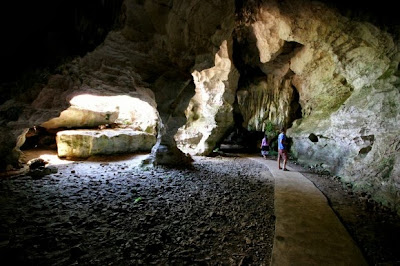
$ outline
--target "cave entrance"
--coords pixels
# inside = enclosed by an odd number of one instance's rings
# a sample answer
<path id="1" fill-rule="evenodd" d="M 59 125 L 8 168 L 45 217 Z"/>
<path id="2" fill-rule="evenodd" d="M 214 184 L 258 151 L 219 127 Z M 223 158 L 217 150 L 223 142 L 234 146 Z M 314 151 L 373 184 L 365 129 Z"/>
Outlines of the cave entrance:
<path id="1" fill-rule="evenodd" d="M 53 118 L 40 125 L 34 126 L 28 130 L 25 136 L 25 141 L 21 148 L 22 151 L 33 150 L 43 150 L 56 151 L 59 158 L 76 159 L 85 159 L 95 155 L 113 155 L 130 153 L 145 152 L 149 153 L 156 142 L 157 133 L 158 115 L 156 108 L 145 101 L 137 98 L 126 95 L 116 95 L 104 96 L 85 94 L 74 96 L 70 101 L 71 106 L 60 113 L 59 117 Z"/>
<path id="2" fill-rule="evenodd" d="M 257 41 L 252 30 L 248 28 L 244 28 L 241 32 L 235 34 L 240 37 L 234 40 L 233 58 L 234 64 L 240 74 L 234 107 L 235 125 L 218 147 L 222 150 L 234 150 L 241 149 L 241 152 L 248 152 L 252 153 L 258 151 L 264 134 L 268 135 L 269 142 L 272 146 L 273 150 L 277 151 L 277 145 L 276 141 L 280 127 L 290 128 L 295 120 L 302 118 L 302 111 L 300 101 L 300 95 L 298 90 L 294 85 L 292 81 L 295 74 L 290 68 L 290 61 L 304 45 L 294 42 L 284 42 L 276 53 L 272 55 L 270 61 L 266 62 L 261 62 L 259 49 L 256 45 Z"/>

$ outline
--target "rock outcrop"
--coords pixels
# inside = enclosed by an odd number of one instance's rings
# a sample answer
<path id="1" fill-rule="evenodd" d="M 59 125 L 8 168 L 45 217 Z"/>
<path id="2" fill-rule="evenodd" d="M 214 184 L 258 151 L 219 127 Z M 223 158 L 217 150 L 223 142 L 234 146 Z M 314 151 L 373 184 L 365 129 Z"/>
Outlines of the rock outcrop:
<path id="1" fill-rule="evenodd" d="M 249 128 L 263 129 L 261 122 L 267 120 L 282 126 L 292 127 L 287 131 L 293 142 L 292 153 L 300 162 L 323 168 L 341 177 L 343 181 L 351 183 L 355 190 L 368 192 L 376 200 L 387 206 L 398 208 L 400 200 L 399 162 L 400 158 L 400 99 L 398 66 L 400 57 L 398 41 L 390 34 L 367 22 L 353 21 L 342 16 L 334 10 L 318 2 L 294 1 L 281 2 L 267 1 L 254 16 L 254 21 L 247 26 L 254 36 L 254 45 L 258 51 L 248 49 L 258 56 L 258 67 L 265 75 L 264 80 L 238 93 L 238 99 L 249 99 L 240 105 Z M 299 93 L 298 101 L 302 111 L 301 118 L 289 115 L 294 90 Z M 284 45 L 289 42 L 299 44 L 289 53 L 285 52 Z M 270 105 L 265 95 L 277 95 L 277 90 L 279 93 Z M 254 67 L 256 60 L 249 55 L 248 64 Z M 250 84 L 256 83 L 250 79 Z"/>
<path id="2" fill-rule="evenodd" d="M 56 136 L 58 156 L 62 158 L 87 158 L 94 155 L 106 155 L 141 152 L 150 152 L 156 141 L 156 137 L 153 135 L 148 133 L 140 132 L 129 129 L 105 129 L 103 130 L 71 130 L 59 131 Z"/>
<path id="3" fill-rule="evenodd" d="M 133 115 L 126 121 L 138 130 L 158 136 L 147 162 L 155 164 L 178 164 L 191 162 L 190 154 L 209 154 L 234 125 L 233 112 L 243 117 L 241 126 L 251 131 L 265 131 L 267 126 L 289 126 L 288 135 L 292 140 L 291 152 L 301 162 L 326 169 L 352 184 L 354 189 L 370 193 L 374 199 L 388 206 L 399 209 L 400 195 L 400 105 L 399 42 L 394 31 L 389 32 L 367 21 L 345 16 L 326 3 L 304 0 L 297 1 L 259 0 L 244 1 L 124 0 L 120 18 L 121 27 L 109 32 L 103 44 L 84 56 L 62 65 L 47 80 L 44 85 L 38 85 L 1 104 L 0 152 L 3 156 L 0 166 L 3 170 L 9 165 L 16 167 L 27 130 L 35 125 L 76 128 L 97 126 L 109 122 L 123 124 L 122 112 L 120 104 L 99 112 L 75 106 L 73 98 L 83 95 L 93 95 L 104 97 L 128 97 L 149 107 L 149 127 L 132 118 L 142 111 L 134 102 Z"/>
<path id="4" fill-rule="evenodd" d="M 175 136 L 179 149 L 190 154 L 203 155 L 207 155 L 215 148 L 217 143 L 223 138 L 228 130 L 234 126 L 233 113 L 233 105 L 239 77 L 239 74 L 232 62 L 232 41 L 224 41 L 215 57 L 215 66 L 211 68 L 200 71 L 195 71 L 192 73 L 196 89 L 195 95 L 191 100 L 185 112 L 187 119 L 185 126 L 181 127 Z"/>

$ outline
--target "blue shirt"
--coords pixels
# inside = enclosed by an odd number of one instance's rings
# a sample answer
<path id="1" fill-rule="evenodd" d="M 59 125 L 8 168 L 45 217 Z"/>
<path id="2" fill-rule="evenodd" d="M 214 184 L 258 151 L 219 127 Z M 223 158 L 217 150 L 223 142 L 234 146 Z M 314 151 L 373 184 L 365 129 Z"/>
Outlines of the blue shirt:
<path id="1" fill-rule="evenodd" d="M 286 142 L 286 137 L 284 133 L 280 133 L 278 137 L 278 149 L 284 150 L 285 148 L 285 144 L 282 144 Z"/>

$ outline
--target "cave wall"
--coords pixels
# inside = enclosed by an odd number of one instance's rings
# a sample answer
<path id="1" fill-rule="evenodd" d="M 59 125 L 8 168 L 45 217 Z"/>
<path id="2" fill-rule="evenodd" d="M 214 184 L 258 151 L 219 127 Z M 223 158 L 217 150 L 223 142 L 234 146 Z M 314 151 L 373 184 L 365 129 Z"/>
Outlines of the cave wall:
<path id="1" fill-rule="evenodd" d="M 260 128 L 260 122 L 268 118 L 279 126 L 289 126 L 288 135 L 293 140 L 292 153 L 302 163 L 325 169 L 341 177 L 342 181 L 351 183 L 355 190 L 368 192 L 376 200 L 387 206 L 399 209 L 400 195 L 399 162 L 400 154 L 399 121 L 400 99 L 398 66 L 399 62 L 399 43 L 396 36 L 366 21 L 351 20 L 341 15 L 338 11 L 318 2 L 296 1 L 268 1 L 260 6 L 252 21 L 246 25 L 246 30 L 252 34 L 254 41 L 250 44 L 241 45 L 249 48 L 247 52 L 247 64 L 266 74 L 264 90 L 259 89 L 261 82 L 255 83 L 255 78 L 251 79 L 248 88 L 239 88 L 238 97 L 242 94 L 248 95 L 246 103 L 241 106 L 248 127 Z M 268 86 L 268 78 L 284 76 L 289 73 L 291 86 L 299 92 L 299 103 L 302 111 L 301 118 L 293 121 L 293 125 L 287 123 L 287 113 L 282 107 L 278 112 L 281 117 L 276 118 L 276 104 L 288 107 L 288 103 L 281 102 L 289 98 L 291 90 L 285 90 L 288 86 L 281 86 L 288 79 L 274 80 L 278 84 Z M 275 105 L 272 109 L 266 104 L 269 96 L 274 94 L 274 90 L 283 94 L 273 101 Z M 284 44 L 288 42 L 299 44 L 292 54 L 285 53 Z M 274 61 L 283 53 L 287 56 L 274 65 Z"/>
<path id="2" fill-rule="evenodd" d="M 293 139 L 292 153 L 302 163 L 324 168 L 341 177 L 343 181 L 352 183 L 355 189 L 368 192 L 378 201 L 398 209 L 400 196 L 399 83 L 399 42 L 395 31 L 389 31 L 355 14 L 334 8 L 335 1 L 296 1 L 258 0 L 239 1 L 125 0 L 118 9 L 113 3 L 114 22 L 102 27 L 106 34 L 98 34 L 98 39 L 84 51 L 69 53 L 74 59 L 57 65 L 52 72 L 47 71 L 38 82 L 21 86 L 8 80 L 1 85 L 2 94 L 0 139 L 1 169 L 11 166 L 18 167 L 21 154 L 19 148 L 24 142 L 24 133 L 31 127 L 59 117 L 62 112 L 71 106 L 70 100 L 76 95 L 89 94 L 107 96 L 127 95 L 146 101 L 158 111 L 158 140 L 148 161 L 157 164 L 170 164 L 190 162 L 190 157 L 177 148 L 176 135 L 189 135 L 188 142 L 178 139 L 178 145 L 186 147 L 195 154 L 207 154 L 232 125 L 232 105 L 238 104 L 244 127 L 264 131 L 266 122 L 290 127 L 287 135 Z M 91 32 L 95 29 L 86 15 L 77 15 L 73 24 Z M 199 90 L 207 92 L 199 97 Z"/>
<path id="3" fill-rule="evenodd" d="M 187 121 L 184 112 L 196 90 L 191 73 L 196 70 L 200 71 L 213 65 L 215 56 L 224 40 L 229 40 L 234 24 L 234 1 L 220 1 L 206 2 L 177 0 L 173 1 L 145 1 L 125 0 L 122 5 L 119 20 L 121 25 L 108 33 L 103 43 L 83 56 L 77 56 L 72 61 L 59 65 L 43 83 L 32 86 L 2 104 L 0 110 L 2 117 L 0 133 L 1 153 L 4 157 L 0 164 L 3 170 L 9 165 L 16 167 L 21 154 L 18 148 L 22 145 L 25 131 L 35 125 L 41 125 L 52 119 L 59 117 L 62 112 L 71 106 L 70 101 L 75 95 L 88 94 L 105 96 L 128 95 L 145 101 L 157 109 L 160 117 L 158 128 L 159 132 L 157 144 L 153 147 L 151 162 L 166 164 L 178 164 L 191 160 L 175 146 L 174 134 Z M 10 87 L 11 90 L 17 91 L 17 87 Z"/>

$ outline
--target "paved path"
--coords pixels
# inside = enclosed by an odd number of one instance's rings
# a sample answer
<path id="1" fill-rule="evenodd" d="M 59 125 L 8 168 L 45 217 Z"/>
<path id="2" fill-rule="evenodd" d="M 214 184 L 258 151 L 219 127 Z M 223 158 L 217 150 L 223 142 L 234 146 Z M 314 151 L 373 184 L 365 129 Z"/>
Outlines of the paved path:
<path id="1" fill-rule="evenodd" d="M 348 266 L 368 265 L 359 249 L 349 234 L 328 204 L 326 197 L 314 186 L 314 184 L 301 174 L 288 167 L 289 171 L 283 171 L 278 169 L 276 161 L 268 160 L 258 157 L 249 157 L 268 166 L 275 179 L 275 186 L 274 205 L 276 218 L 275 233 L 272 255 L 271 265 L 283 266 L 288 265 L 350 265 Z"/>

